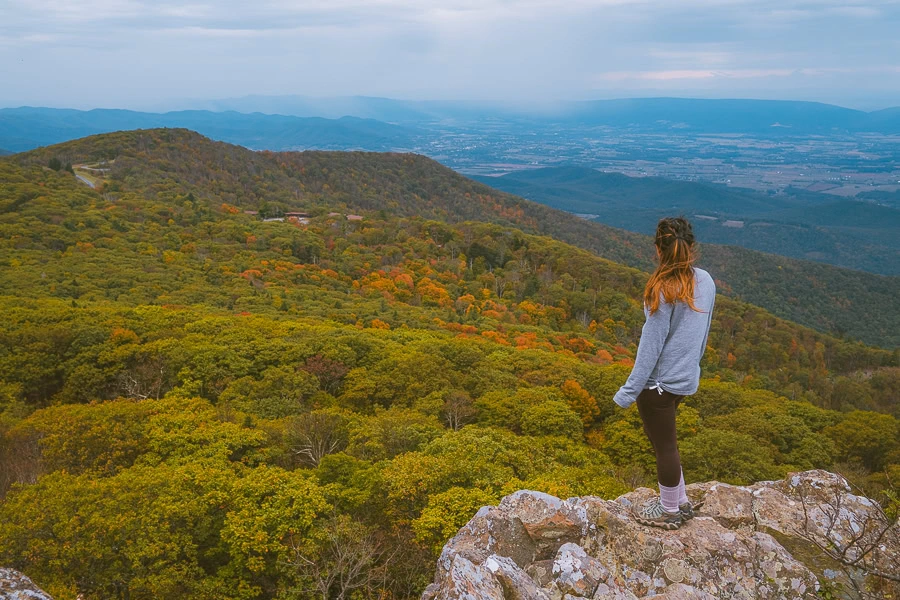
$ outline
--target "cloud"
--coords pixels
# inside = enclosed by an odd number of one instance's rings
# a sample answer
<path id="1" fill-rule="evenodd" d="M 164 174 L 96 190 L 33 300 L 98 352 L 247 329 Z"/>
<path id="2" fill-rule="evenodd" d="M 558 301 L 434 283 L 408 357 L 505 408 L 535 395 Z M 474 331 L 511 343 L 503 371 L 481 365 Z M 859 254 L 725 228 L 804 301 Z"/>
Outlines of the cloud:
<path id="1" fill-rule="evenodd" d="M 883 13 L 878 8 L 870 6 L 839 6 L 827 8 L 827 12 L 833 15 L 867 19 L 880 16 Z"/>
<path id="2" fill-rule="evenodd" d="M 837 98 L 848 92 L 900 99 L 900 87 L 894 62 L 900 63 L 900 2 L 894 0 L 443 0 L 165 0 L 1 0 L 0 81 L 17 81 L 17 86 L 0 86 L 0 104 L 47 103 L 48 98 L 75 105 L 128 105 L 179 97 L 222 97 L 278 93 L 322 96 L 352 94 L 429 98 L 547 99 L 621 95 L 650 88 L 661 93 L 745 94 L 760 82 L 770 87 L 768 93 L 784 96 L 822 92 L 822 98 Z M 89 77 L 81 70 L 59 69 L 61 57 L 68 63 L 91 65 Z"/>
<path id="3" fill-rule="evenodd" d="M 655 81 L 660 82 L 682 80 L 730 79 L 753 79 L 777 77 L 791 77 L 800 76 L 815 77 L 824 75 L 875 74 L 900 74 L 900 66 L 894 65 L 884 65 L 882 66 L 864 66 L 856 68 L 832 68 L 760 69 L 682 70 L 642 71 L 614 71 L 599 73 L 594 76 L 596 81 L 616 82 L 633 81 Z"/>
<path id="4" fill-rule="evenodd" d="M 658 81 L 688 80 L 722 78 L 740 79 L 769 77 L 784 77 L 792 75 L 795 71 L 788 69 L 739 69 L 737 70 L 677 70 L 655 71 L 625 71 L 601 73 L 596 76 L 597 80 L 612 81 L 622 81 L 635 80 Z"/>
<path id="5" fill-rule="evenodd" d="M 734 53 L 713 48 L 705 50 L 679 49 L 665 49 L 661 48 L 653 49 L 652 48 L 647 51 L 646 55 L 650 58 L 664 64 L 691 64 L 703 67 L 723 66 L 734 62 L 735 58 Z"/>
<path id="6" fill-rule="evenodd" d="M 170 35 L 191 37 L 198 38 L 242 38 L 255 37 L 267 34 L 269 32 L 258 29 L 217 28 L 193 26 L 186 26 L 188 27 L 166 28 L 158 30 L 158 33 Z"/>

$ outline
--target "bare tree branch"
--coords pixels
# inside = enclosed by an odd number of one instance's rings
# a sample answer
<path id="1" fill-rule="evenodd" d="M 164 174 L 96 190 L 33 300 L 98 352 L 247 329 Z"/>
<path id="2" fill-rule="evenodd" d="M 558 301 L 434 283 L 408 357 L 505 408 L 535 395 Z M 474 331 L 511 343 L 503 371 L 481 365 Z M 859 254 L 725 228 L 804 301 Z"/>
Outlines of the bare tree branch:
<path id="1" fill-rule="evenodd" d="M 300 545 L 291 538 L 291 558 L 285 564 L 307 583 L 308 587 L 297 587 L 291 591 L 300 594 L 312 594 L 326 600 L 346 600 L 360 591 L 366 597 L 380 597 L 387 584 L 388 569 L 399 549 L 396 545 L 392 549 L 376 531 L 346 515 L 334 514 L 324 526 L 325 534 L 324 542 L 315 548 Z"/>
<path id="2" fill-rule="evenodd" d="M 862 588 L 860 582 L 869 576 L 888 582 L 900 583 L 900 560 L 896 556 L 888 558 L 883 550 L 888 547 L 900 548 L 900 514 L 889 517 L 882 505 L 871 500 L 870 510 L 862 515 L 846 505 L 844 492 L 836 487 L 825 501 L 817 502 L 809 497 L 803 485 L 797 487 L 804 518 L 801 525 L 793 530 L 797 536 L 813 545 L 842 568 L 847 582 L 854 588 L 857 598 L 884 598 L 880 591 L 873 592 Z M 814 510 L 819 511 L 823 518 L 823 523 L 814 523 L 810 513 Z M 851 485 L 857 496 L 863 497 L 862 489 Z M 887 495 L 889 499 L 895 497 L 892 485 Z"/>

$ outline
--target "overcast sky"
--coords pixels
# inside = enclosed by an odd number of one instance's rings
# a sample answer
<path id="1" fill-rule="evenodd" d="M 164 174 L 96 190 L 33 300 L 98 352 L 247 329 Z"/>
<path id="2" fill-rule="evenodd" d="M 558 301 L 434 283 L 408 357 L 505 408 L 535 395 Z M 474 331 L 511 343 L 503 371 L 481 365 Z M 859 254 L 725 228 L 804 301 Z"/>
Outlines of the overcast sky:
<path id="1" fill-rule="evenodd" d="M 900 1 L 719 0 L 232 0 L 188 3 L 145 0 L 0 0 L 0 106 L 26 105 L 152 109 L 187 106 L 186 100 L 238 97 L 250 94 L 365 95 L 415 99 L 486 99 L 524 103 L 554 100 L 646 96 L 746 97 L 817 100 L 868 109 L 900 104 Z"/>

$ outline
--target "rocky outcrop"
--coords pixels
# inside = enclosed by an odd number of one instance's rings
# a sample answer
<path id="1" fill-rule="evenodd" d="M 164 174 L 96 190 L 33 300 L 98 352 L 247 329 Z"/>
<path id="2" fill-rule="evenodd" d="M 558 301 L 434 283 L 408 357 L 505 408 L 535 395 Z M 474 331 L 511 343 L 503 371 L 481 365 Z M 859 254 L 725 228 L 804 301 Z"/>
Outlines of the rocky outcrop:
<path id="1" fill-rule="evenodd" d="M 724 598 L 798 599 L 815 597 L 819 590 L 841 598 L 900 598 L 900 585 L 889 576 L 900 573 L 900 527 L 890 524 L 874 501 L 852 494 L 846 480 L 823 470 L 791 474 L 784 480 L 739 487 L 716 482 L 687 486 L 692 502 L 702 503 L 697 516 L 673 532 L 640 525 L 630 515 L 631 506 L 652 496 L 654 492 L 643 487 L 611 501 L 592 496 L 563 500 L 538 492 L 520 491 L 504 498 L 497 507 L 483 507 L 444 548 L 437 565 L 435 580 L 422 594 L 422 600 L 577 600 L 581 599 L 620 600 L 652 597 L 661 600 Z"/>
<path id="2" fill-rule="evenodd" d="M 0 600 L 52 600 L 52 598 L 35 585 L 30 578 L 12 569 L 0 568 Z"/>

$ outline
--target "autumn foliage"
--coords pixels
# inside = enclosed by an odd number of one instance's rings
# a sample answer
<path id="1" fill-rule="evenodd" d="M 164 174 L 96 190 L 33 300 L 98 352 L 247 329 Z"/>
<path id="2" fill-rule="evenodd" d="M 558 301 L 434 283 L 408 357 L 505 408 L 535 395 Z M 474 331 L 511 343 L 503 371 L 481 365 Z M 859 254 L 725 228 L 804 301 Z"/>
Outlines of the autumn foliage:
<path id="1" fill-rule="evenodd" d="M 443 543 L 481 506 L 523 487 L 560 495 L 616 496 L 635 485 L 654 485 L 652 454 L 635 409 L 619 410 L 610 400 L 631 369 L 644 317 L 639 298 L 648 274 L 520 227 L 542 227 L 528 207 L 435 177 L 416 156 L 386 156 L 378 180 L 370 178 L 368 155 L 256 155 L 172 131 L 104 135 L 54 150 L 65 160 L 118 157 L 101 194 L 26 157 L 0 160 L 0 463 L 0 564 L 22 570 L 57 598 L 311 598 L 309 590 L 325 584 L 327 597 L 416 598 L 432 577 L 434 560 Z M 719 297 L 698 391 L 679 408 L 678 425 L 686 478 L 742 483 L 808 468 L 843 469 L 875 498 L 900 478 L 898 415 L 899 355 L 787 322 L 754 305 Z M 308 224 L 260 220 L 289 210 L 309 212 Z M 359 588 L 341 588 L 352 572 L 372 575 Z M 504 223 L 463 222 L 488 209 Z M 363 222 L 337 218 L 349 205 L 364 214 Z"/>

